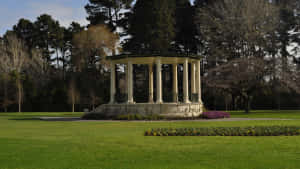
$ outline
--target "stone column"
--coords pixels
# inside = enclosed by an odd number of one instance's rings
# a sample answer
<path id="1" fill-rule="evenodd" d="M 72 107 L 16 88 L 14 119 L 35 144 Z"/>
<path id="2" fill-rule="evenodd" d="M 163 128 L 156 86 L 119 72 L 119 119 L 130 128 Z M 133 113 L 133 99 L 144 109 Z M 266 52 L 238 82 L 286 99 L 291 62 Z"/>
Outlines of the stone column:
<path id="1" fill-rule="evenodd" d="M 188 74 L 188 61 L 187 57 L 184 61 L 183 76 L 183 97 L 184 103 L 190 103 L 189 98 L 189 84 L 188 79 L 189 81 Z"/>
<path id="2" fill-rule="evenodd" d="M 128 96 L 128 102 L 129 104 L 133 104 L 134 103 L 133 94 L 133 66 L 131 61 L 128 61 L 127 76 L 128 77 L 127 81 L 127 85 L 128 89 L 127 88 Z"/>
<path id="3" fill-rule="evenodd" d="M 116 103 L 115 102 L 116 87 L 115 80 L 116 80 L 115 77 L 116 79 L 115 74 L 115 65 L 112 61 L 110 64 L 111 73 L 110 82 L 110 104 Z"/>
<path id="4" fill-rule="evenodd" d="M 201 65 L 200 60 L 196 62 L 197 71 L 196 74 L 196 86 L 198 97 L 198 102 L 201 103 L 202 103 L 201 92 Z"/>
<path id="5" fill-rule="evenodd" d="M 156 69 L 157 74 L 156 78 L 157 84 L 156 88 L 157 88 L 156 96 L 157 96 L 156 102 L 159 104 L 159 103 L 163 103 L 162 96 L 162 75 L 161 68 L 162 64 L 161 66 L 161 61 L 160 59 L 156 59 L 156 67 L 157 71 Z"/>
<path id="6" fill-rule="evenodd" d="M 126 64 L 124 64 L 125 77 L 125 81 L 126 85 L 125 88 L 125 92 L 128 96 L 128 65 Z"/>
<path id="7" fill-rule="evenodd" d="M 173 102 L 177 103 L 178 101 L 178 71 L 177 73 L 178 66 L 177 64 L 173 64 Z"/>
<path id="8" fill-rule="evenodd" d="M 191 66 L 191 92 L 192 94 L 196 94 L 196 86 L 195 81 L 196 83 L 195 78 L 196 73 L 195 70 L 196 72 L 196 67 L 195 63 L 192 63 Z"/>
<path id="9" fill-rule="evenodd" d="M 153 85 L 153 65 L 151 64 L 149 64 L 149 103 L 153 103 L 153 92 L 154 94 Z"/>

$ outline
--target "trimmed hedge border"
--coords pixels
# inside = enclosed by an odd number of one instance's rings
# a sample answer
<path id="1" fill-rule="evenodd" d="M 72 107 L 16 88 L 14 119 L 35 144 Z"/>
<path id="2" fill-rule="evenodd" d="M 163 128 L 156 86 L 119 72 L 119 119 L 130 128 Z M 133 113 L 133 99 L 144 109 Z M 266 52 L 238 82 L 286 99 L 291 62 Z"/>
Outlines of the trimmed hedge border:
<path id="1" fill-rule="evenodd" d="M 300 127 L 296 126 L 257 126 L 253 127 L 221 127 L 199 128 L 165 128 L 151 129 L 145 132 L 144 135 L 147 136 L 293 136 L 300 135 Z"/>

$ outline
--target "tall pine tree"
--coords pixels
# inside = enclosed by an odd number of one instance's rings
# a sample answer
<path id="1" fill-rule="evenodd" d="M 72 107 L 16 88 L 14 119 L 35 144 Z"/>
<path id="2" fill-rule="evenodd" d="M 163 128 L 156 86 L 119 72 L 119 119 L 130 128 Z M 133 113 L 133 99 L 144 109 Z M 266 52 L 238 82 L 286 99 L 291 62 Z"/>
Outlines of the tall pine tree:
<path id="1" fill-rule="evenodd" d="M 90 21 L 90 25 L 107 24 L 112 30 L 116 30 L 117 27 L 121 27 L 124 19 L 126 20 L 126 13 L 128 13 L 127 9 L 130 9 L 131 5 L 132 4 L 134 0 L 89 0 L 89 2 L 85 7 L 86 11 L 88 15 L 87 19 Z"/>
<path id="2" fill-rule="evenodd" d="M 173 0 L 151 0 L 153 1 L 145 0 L 138 0 L 135 5 L 129 22 L 129 28 L 128 32 L 131 37 L 125 44 L 125 50 L 132 53 L 140 53 L 144 54 L 147 53 L 156 54 L 167 53 L 171 50 L 171 45 L 175 37 L 175 17 L 174 19 L 175 5 Z"/>
<path id="3" fill-rule="evenodd" d="M 197 33 L 196 27 L 194 23 L 194 17 L 195 11 L 189 0 L 176 0 L 175 18 L 176 20 L 175 28 L 176 30 L 175 43 L 174 50 L 178 53 L 182 53 L 186 54 L 193 53 L 197 53 L 197 46 L 196 31 Z"/>

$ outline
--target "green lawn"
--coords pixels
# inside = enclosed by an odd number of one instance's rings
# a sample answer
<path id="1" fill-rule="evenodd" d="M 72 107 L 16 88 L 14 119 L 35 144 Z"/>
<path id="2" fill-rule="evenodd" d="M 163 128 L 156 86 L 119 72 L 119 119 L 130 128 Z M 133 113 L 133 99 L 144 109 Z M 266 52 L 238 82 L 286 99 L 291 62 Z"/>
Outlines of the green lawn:
<path id="1" fill-rule="evenodd" d="M 275 118 L 292 119 L 300 119 L 300 110 L 279 110 L 257 110 L 255 111 L 251 111 L 251 113 L 247 114 L 244 113 L 244 111 L 231 111 L 230 113 L 233 118 L 269 118 Z"/>
<path id="2" fill-rule="evenodd" d="M 266 125 L 300 125 L 300 112 L 293 111 L 291 112 L 283 112 L 283 114 L 268 112 L 255 112 L 254 114 L 244 115 L 238 112 L 234 112 L 234 117 L 262 117 L 295 118 L 295 120 L 283 121 L 254 121 L 232 122 L 113 122 L 50 122 L 35 120 L 31 117 L 44 116 L 80 116 L 82 113 L 42 113 L 0 114 L 0 169 L 192 169 L 194 168 L 209 169 L 292 169 L 299 168 L 300 162 L 300 136 L 260 137 L 143 137 L 144 131 L 150 128 L 163 127 L 196 127 L 219 126 L 243 126 Z"/>

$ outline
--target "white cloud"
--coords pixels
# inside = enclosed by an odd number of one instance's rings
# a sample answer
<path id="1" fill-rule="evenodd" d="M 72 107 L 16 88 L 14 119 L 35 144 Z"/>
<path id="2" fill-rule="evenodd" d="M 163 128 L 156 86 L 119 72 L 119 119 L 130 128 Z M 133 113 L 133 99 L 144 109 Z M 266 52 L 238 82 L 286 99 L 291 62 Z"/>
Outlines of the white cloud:
<path id="1" fill-rule="evenodd" d="M 63 4 L 56 2 L 51 3 L 51 2 L 44 3 L 42 2 L 32 2 L 30 5 L 31 10 L 30 11 L 31 15 L 36 16 L 38 16 L 42 14 L 48 14 L 52 16 L 55 19 L 59 21 L 61 25 L 68 27 L 72 21 L 75 21 L 83 25 L 85 25 L 89 22 L 86 19 L 86 15 L 83 6 L 79 8 L 73 8 L 64 4 Z"/>

